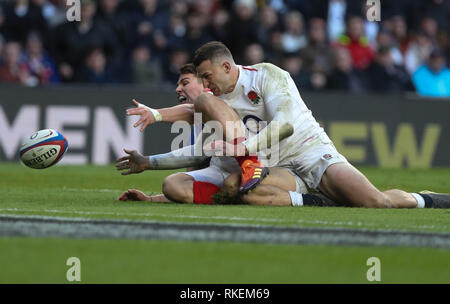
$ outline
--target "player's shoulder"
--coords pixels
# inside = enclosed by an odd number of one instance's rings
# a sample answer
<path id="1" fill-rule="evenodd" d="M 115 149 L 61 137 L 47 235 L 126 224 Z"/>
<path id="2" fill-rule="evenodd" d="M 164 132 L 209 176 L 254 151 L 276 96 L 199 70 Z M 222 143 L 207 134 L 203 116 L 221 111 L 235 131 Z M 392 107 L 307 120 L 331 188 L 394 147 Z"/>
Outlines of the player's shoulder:
<path id="1" fill-rule="evenodd" d="M 260 63 L 247 67 L 254 69 L 258 71 L 260 75 L 258 76 L 267 77 L 278 77 L 286 75 L 287 72 L 279 67 L 271 63 L 270 63 L 262 62 L 264 63 Z"/>

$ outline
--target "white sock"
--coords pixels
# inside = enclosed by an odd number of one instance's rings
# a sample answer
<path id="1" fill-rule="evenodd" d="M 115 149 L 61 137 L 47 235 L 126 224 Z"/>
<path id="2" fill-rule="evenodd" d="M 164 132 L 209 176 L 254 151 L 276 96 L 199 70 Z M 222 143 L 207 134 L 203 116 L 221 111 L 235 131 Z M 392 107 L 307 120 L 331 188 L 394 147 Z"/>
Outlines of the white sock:
<path id="1" fill-rule="evenodd" d="M 292 191 L 287 192 L 289 193 L 291 200 L 292 207 L 293 206 L 303 206 L 303 198 L 302 194 Z"/>
<path id="2" fill-rule="evenodd" d="M 417 203 L 417 207 L 415 208 L 423 208 L 425 207 L 425 203 L 424 198 L 420 195 L 416 193 L 409 193 L 416 199 Z"/>

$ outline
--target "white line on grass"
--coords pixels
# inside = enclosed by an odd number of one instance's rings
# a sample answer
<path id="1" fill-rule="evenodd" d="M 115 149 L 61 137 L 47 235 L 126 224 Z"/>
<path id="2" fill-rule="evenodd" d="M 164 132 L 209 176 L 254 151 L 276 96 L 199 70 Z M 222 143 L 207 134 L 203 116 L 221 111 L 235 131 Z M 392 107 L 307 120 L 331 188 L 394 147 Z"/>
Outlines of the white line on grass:
<path id="1" fill-rule="evenodd" d="M 55 216 L 36 216 L 9 215 L 0 217 L 0 235 L 5 236 L 46 237 L 81 238 L 149 239 L 171 239 L 187 241 L 218 241 L 255 243 L 300 244 L 313 244 L 365 246 L 409 246 L 443 248 L 450 248 L 450 234 L 434 233 L 420 233 L 414 232 L 349 229 L 336 228 L 332 229 L 296 227 L 278 227 L 270 225 L 226 224 L 183 223 L 151 221 L 105 220 L 82 218 L 67 218 Z"/>
<path id="2" fill-rule="evenodd" d="M 63 187 L 62 190 L 66 191 L 83 192 L 98 192 L 115 193 L 119 193 L 124 192 L 120 190 L 108 189 L 87 189 L 73 188 Z"/>
<path id="3" fill-rule="evenodd" d="M 279 223 L 313 224 L 322 225 L 357 227 L 373 227 L 378 228 L 382 227 L 390 229 L 396 228 L 405 229 L 433 229 L 437 227 L 433 225 L 423 225 L 419 226 L 411 225 L 392 225 L 386 224 L 382 225 L 378 224 L 357 222 L 345 222 L 341 221 L 337 222 L 317 220 L 306 220 L 302 219 L 298 220 L 275 219 L 271 218 L 260 218 L 240 217 L 218 216 L 179 215 L 169 214 L 141 213 L 134 213 L 89 211 L 66 210 L 48 209 L 39 210 L 33 209 L 6 208 L 4 209 L 0 209 L 0 212 L 10 212 L 33 213 L 39 213 L 88 215 L 104 215 L 111 216 L 150 217 L 150 218 L 159 217 L 183 219 L 217 220 L 225 220 L 239 222 L 256 222 Z M 441 228 L 448 228 L 445 226 L 441 226 Z"/>

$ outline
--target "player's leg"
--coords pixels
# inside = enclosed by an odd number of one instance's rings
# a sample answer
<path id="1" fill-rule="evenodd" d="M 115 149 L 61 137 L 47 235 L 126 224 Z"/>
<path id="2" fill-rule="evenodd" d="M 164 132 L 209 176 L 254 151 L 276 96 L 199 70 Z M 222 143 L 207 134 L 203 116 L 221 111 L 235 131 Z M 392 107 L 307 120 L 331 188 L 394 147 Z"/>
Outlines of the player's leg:
<path id="1" fill-rule="evenodd" d="M 202 113 L 203 122 L 211 121 L 218 121 L 221 125 L 223 129 L 224 134 L 224 140 L 228 142 L 232 142 L 236 138 L 240 138 L 245 137 L 244 131 L 241 127 L 241 120 L 238 114 L 229 106 L 225 102 L 219 98 L 213 95 L 209 94 L 201 94 L 194 102 L 195 112 Z M 233 126 L 233 128 L 227 128 L 227 124 L 229 126 Z"/>
<path id="2" fill-rule="evenodd" d="M 347 202 L 355 206 L 375 208 L 450 208 L 450 194 L 445 194 L 425 192 L 417 193 L 410 193 L 397 189 L 393 189 L 381 192 L 375 187 L 370 182 L 361 172 L 348 163 L 338 163 L 328 167 L 323 176 L 321 181 L 320 188 L 327 196 L 336 201 Z"/>
<path id="3" fill-rule="evenodd" d="M 417 207 L 417 200 L 410 194 L 401 190 L 391 190 L 383 192 L 379 191 L 363 174 L 349 163 L 344 162 L 330 165 L 325 171 L 320 182 L 320 190 L 327 196 L 337 202 L 348 203 L 353 206 L 375 208 L 413 208 Z"/>
<path id="4" fill-rule="evenodd" d="M 230 143 L 236 144 L 245 140 L 245 133 L 242 127 L 242 122 L 238 114 L 220 98 L 210 94 L 201 94 L 194 102 L 195 111 L 202 113 L 203 120 L 204 122 L 212 120 L 219 122 L 221 124 L 224 134 L 223 133 L 224 140 Z M 265 178 L 269 171 L 264 165 L 259 162 L 256 156 L 247 156 L 246 155 L 235 157 L 242 169 L 240 192 L 244 193 L 254 188 Z"/>
<path id="5" fill-rule="evenodd" d="M 193 186 L 195 179 L 191 176 L 182 172 L 178 172 L 180 173 L 175 173 L 168 176 L 164 179 L 162 186 L 162 191 L 165 196 L 170 200 L 175 202 L 186 203 L 194 203 L 193 196 L 194 198 L 193 191 Z"/>
<path id="6" fill-rule="evenodd" d="M 226 178 L 220 192 L 214 198 L 220 200 L 224 197 L 228 199 L 228 203 L 231 202 L 241 201 L 246 204 L 255 205 L 278 206 L 289 206 L 293 205 L 293 199 L 297 205 L 322 206 L 339 206 L 320 194 L 308 195 L 308 190 L 305 183 L 297 176 L 285 168 L 271 167 L 271 173 L 261 183 L 250 192 L 241 196 L 238 191 L 240 179 L 240 174 L 233 174 Z"/>
<path id="7" fill-rule="evenodd" d="M 296 182 L 292 174 L 283 168 L 271 168 L 271 174 L 266 177 L 263 181 L 250 192 L 241 195 L 239 192 L 239 187 L 241 176 L 240 174 L 230 174 L 225 180 L 220 191 L 214 197 L 214 201 L 219 204 L 225 204 L 233 202 L 241 202 L 245 204 L 256 205 L 280 206 L 291 205 L 291 199 L 288 191 L 296 191 Z"/>
<path id="8" fill-rule="evenodd" d="M 214 204 L 212 197 L 219 191 L 227 174 L 222 169 L 215 165 L 210 165 L 209 167 L 199 170 L 172 174 L 165 179 L 163 183 L 163 193 L 172 201 L 183 203 L 206 204 Z"/>
<path id="9" fill-rule="evenodd" d="M 297 187 L 294 176 L 285 168 L 275 168 L 270 169 L 271 173 L 256 187 L 250 192 L 241 196 L 242 199 L 245 203 L 253 205 L 276 206 L 292 206 L 291 196 L 288 191 L 295 192 Z"/>

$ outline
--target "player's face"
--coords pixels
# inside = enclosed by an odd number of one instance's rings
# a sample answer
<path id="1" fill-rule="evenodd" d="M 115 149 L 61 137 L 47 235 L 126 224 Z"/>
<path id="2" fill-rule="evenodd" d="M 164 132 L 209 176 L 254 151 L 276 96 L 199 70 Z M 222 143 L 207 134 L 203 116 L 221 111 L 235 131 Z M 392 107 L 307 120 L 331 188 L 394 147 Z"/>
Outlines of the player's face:
<path id="1" fill-rule="evenodd" d="M 183 104 L 188 103 L 192 104 L 195 99 L 201 94 L 203 90 L 203 86 L 197 77 L 193 74 L 181 74 L 177 83 L 176 92 L 178 96 L 178 100 Z"/>
<path id="2" fill-rule="evenodd" d="M 230 86 L 230 79 L 229 75 L 230 65 L 228 62 L 218 62 L 212 63 L 209 59 L 201 63 L 197 68 L 197 75 L 202 80 L 204 88 L 209 88 L 215 96 L 219 96 L 227 93 Z"/>

